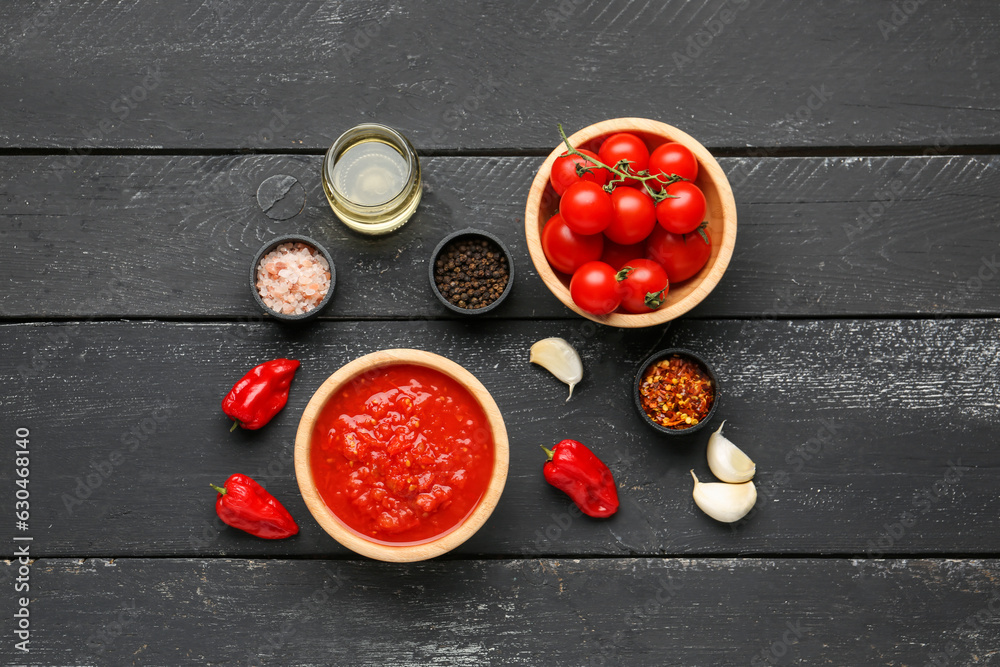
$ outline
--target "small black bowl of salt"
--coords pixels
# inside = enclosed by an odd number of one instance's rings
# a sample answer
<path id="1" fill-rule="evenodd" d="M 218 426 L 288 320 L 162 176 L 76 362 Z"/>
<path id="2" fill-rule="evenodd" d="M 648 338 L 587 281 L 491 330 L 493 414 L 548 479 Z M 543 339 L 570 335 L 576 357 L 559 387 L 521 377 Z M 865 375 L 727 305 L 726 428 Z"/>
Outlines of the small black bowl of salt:
<path id="1" fill-rule="evenodd" d="M 315 318 L 330 301 L 335 287 L 335 268 L 329 252 L 320 244 L 311 238 L 299 235 L 286 235 L 270 240 L 256 253 L 250 268 L 250 287 L 255 300 L 262 309 L 274 319 L 285 322 L 302 322 Z"/>

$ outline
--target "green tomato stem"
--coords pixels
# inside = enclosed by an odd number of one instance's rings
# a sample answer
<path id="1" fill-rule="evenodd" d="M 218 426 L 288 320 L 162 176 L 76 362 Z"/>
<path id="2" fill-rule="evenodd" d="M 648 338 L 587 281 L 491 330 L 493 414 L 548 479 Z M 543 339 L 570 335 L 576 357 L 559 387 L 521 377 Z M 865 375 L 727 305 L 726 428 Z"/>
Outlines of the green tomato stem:
<path id="1" fill-rule="evenodd" d="M 657 292 L 648 292 L 644 299 L 644 303 L 649 309 L 656 310 L 664 303 L 666 294 L 668 291 L 669 285 Z"/>
<path id="2" fill-rule="evenodd" d="M 646 191 L 653 199 L 656 204 L 667 198 L 677 198 L 676 196 L 667 194 L 665 188 L 671 184 L 680 181 L 689 180 L 672 173 L 668 178 L 664 175 L 650 175 L 647 169 L 635 174 L 628 172 L 628 160 L 622 160 L 613 167 L 607 165 L 595 158 L 582 153 L 571 145 L 560 122 L 557 127 L 569 154 L 580 156 L 585 160 L 609 171 L 617 177 L 603 187 L 609 194 L 618 186 L 623 184 L 629 179 L 639 180 Z M 664 187 L 659 191 L 654 189 L 648 181 L 652 180 Z"/>
<path id="3" fill-rule="evenodd" d="M 617 282 L 621 282 L 625 280 L 631 273 L 635 271 L 634 267 L 626 265 L 617 272 L 615 277 Z"/>
<path id="4" fill-rule="evenodd" d="M 706 220 L 701 223 L 696 229 L 688 234 L 697 234 L 706 244 L 710 243 L 705 231 L 708 225 L 708 221 Z M 685 238 L 689 235 L 685 235 L 684 234 Z"/>

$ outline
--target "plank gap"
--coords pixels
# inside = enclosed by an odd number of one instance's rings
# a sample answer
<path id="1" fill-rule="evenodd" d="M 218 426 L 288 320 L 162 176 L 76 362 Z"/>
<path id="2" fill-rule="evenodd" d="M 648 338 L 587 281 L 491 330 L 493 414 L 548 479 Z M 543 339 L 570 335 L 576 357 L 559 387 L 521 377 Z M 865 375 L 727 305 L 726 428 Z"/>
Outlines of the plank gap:
<path id="1" fill-rule="evenodd" d="M 985 156 L 1000 155 L 1000 146 L 993 144 L 952 145 L 945 147 L 920 144 L 916 145 L 842 146 L 706 146 L 716 158 L 748 158 L 757 157 L 778 158 L 873 157 L 956 156 L 976 155 Z M 193 148 L 171 147 L 114 147 L 61 146 L 37 147 L 0 146 L 0 157 L 81 155 L 86 156 L 138 156 L 155 157 L 285 155 L 325 155 L 327 147 L 295 148 L 291 147 L 271 148 L 247 147 L 203 147 Z M 421 157 L 546 157 L 555 146 L 497 149 L 434 148 L 416 150 Z"/>

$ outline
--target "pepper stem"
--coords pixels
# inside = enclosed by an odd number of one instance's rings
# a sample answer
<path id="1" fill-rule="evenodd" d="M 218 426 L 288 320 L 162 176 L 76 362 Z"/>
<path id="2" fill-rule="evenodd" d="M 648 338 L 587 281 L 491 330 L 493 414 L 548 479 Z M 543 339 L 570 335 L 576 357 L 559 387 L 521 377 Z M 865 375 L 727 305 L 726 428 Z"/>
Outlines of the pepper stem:
<path id="1" fill-rule="evenodd" d="M 222 488 L 217 486 L 213 484 L 210 484 L 211 487 L 219 493 L 225 496 L 227 492 L 225 488 Z"/>
<path id="2" fill-rule="evenodd" d="M 554 454 L 553 450 L 548 449 L 543 446 L 540 447 L 544 450 L 550 462 L 553 458 Z"/>
<path id="3" fill-rule="evenodd" d="M 239 425 L 239 421 L 238 420 L 234 420 L 233 424 L 230 430 L 230 433 L 234 432 Z"/>

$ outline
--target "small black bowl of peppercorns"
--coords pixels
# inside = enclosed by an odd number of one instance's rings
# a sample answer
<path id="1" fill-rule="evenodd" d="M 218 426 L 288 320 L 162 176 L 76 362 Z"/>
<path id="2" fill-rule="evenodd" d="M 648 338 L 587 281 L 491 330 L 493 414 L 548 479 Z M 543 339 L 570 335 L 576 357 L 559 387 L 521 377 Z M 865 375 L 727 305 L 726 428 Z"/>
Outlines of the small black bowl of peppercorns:
<path id="1" fill-rule="evenodd" d="M 510 253 L 501 240 L 491 233 L 473 229 L 465 229 L 447 235 L 432 252 L 429 272 L 432 291 L 445 306 L 454 312 L 467 315 L 483 314 L 497 307 L 510 293 L 513 282 L 513 266 Z"/>

